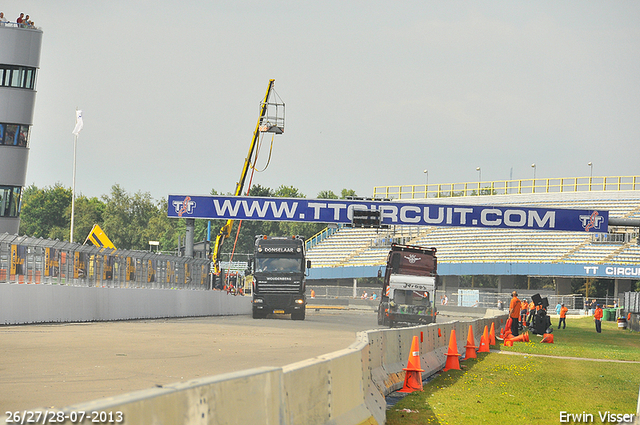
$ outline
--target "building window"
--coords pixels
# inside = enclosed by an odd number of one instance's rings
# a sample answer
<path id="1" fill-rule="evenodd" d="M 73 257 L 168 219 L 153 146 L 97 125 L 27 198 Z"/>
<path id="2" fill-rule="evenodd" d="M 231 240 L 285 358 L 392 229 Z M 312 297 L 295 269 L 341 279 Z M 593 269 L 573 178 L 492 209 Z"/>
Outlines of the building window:
<path id="1" fill-rule="evenodd" d="M 12 66 L 6 65 L 0 65 L 0 86 L 17 88 L 34 89 L 35 85 L 35 81 L 36 69 L 31 67 Z"/>
<path id="2" fill-rule="evenodd" d="M 0 145 L 4 145 L 24 147 L 28 147 L 29 141 L 29 134 L 30 126 L 26 125 L 0 123 Z"/>
<path id="3" fill-rule="evenodd" d="M 5 186 L 0 186 L 0 217 L 19 217 L 19 212 L 21 191 L 21 187 Z"/>

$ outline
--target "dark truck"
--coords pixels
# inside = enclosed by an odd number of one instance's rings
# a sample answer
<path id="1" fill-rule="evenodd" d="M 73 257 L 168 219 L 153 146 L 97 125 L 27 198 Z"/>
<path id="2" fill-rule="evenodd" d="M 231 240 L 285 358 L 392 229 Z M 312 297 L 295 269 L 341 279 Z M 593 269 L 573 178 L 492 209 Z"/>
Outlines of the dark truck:
<path id="1" fill-rule="evenodd" d="M 437 266 L 436 249 L 416 246 L 402 245 L 393 243 L 388 255 L 380 303 L 378 309 L 378 325 L 394 327 L 398 323 L 413 325 L 434 323 L 436 319 L 436 310 L 434 302 L 436 288 Z"/>
<path id="2" fill-rule="evenodd" d="M 283 237 L 275 237 L 260 235 L 255 237 L 255 242 L 253 264 L 253 285 L 252 289 L 253 303 L 252 313 L 254 319 L 264 318 L 271 313 L 291 314 L 292 320 L 304 320 L 306 309 L 305 283 L 306 279 L 306 268 L 310 268 L 310 261 L 305 261 L 305 247 L 304 240 L 301 236 Z"/>

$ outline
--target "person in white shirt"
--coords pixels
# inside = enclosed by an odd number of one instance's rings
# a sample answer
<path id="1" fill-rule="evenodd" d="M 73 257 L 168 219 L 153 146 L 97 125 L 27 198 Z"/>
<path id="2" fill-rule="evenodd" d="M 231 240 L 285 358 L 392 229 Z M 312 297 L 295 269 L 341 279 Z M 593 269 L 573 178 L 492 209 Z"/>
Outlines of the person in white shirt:
<path id="1" fill-rule="evenodd" d="M 5 17 L 3 12 L 0 12 L 0 26 L 2 26 L 9 22 L 7 18 Z"/>

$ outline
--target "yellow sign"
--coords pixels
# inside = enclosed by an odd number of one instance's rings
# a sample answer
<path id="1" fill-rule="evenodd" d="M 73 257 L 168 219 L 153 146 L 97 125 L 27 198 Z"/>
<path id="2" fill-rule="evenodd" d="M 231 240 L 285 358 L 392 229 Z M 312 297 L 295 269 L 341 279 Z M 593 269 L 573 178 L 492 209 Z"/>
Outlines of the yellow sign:
<path id="1" fill-rule="evenodd" d="M 125 280 L 128 281 L 135 281 L 136 262 L 134 258 L 130 257 L 126 257 L 126 275 Z"/>
<path id="2" fill-rule="evenodd" d="M 96 246 L 102 248 L 107 248 L 116 249 L 116 248 L 98 224 L 95 224 L 84 242 L 85 244 L 89 241 Z"/>

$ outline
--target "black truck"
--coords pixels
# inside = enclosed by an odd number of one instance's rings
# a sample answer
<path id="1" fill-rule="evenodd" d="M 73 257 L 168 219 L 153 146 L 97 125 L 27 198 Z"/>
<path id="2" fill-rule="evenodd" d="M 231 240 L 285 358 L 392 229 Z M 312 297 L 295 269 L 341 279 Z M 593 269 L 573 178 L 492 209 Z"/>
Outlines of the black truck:
<path id="1" fill-rule="evenodd" d="M 388 255 L 378 313 L 378 325 L 393 327 L 397 324 L 413 325 L 435 323 L 437 313 L 434 302 L 436 288 L 437 266 L 436 249 L 393 243 Z"/>
<path id="2" fill-rule="evenodd" d="M 306 309 L 305 283 L 306 279 L 306 268 L 310 268 L 310 261 L 305 261 L 305 245 L 304 240 L 301 236 L 283 237 L 275 237 L 263 235 L 255 236 L 254 256 L 252 263 L 253 269 L 252 300 L 253 306 L 252 311 L 254 319 L 263 318 L 272 313 L 291 314 L 292 320 L 304 320 Z"/>

